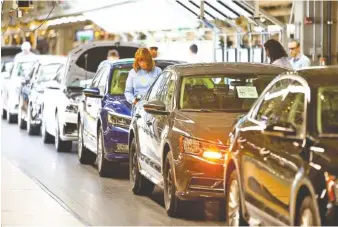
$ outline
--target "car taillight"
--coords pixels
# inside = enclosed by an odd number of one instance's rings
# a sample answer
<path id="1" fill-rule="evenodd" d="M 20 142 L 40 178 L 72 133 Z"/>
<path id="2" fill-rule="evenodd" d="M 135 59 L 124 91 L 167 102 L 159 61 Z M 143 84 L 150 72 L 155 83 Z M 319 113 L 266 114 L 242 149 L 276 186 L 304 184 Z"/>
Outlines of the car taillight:
<path id="1" fill-rule="evenodd" d="M 331 175 L 326 172 L 325 174 L 327 190 L 328 194 L 329 201 L 333 202 L 338 203 L 338 180 L 335 176 Z"/>
<path id="2" fill-rule="evenodd" d="M 200 156 L 207 159 L 212 159 L 216 160 L 223 159 L 226 151 L 227 146 L 225 146 L 222 144 L 215 144 L 207 142 L 182 136 L 180 138 L 180 149 L 181 153 L 186 153 L 195 155 Z"/>

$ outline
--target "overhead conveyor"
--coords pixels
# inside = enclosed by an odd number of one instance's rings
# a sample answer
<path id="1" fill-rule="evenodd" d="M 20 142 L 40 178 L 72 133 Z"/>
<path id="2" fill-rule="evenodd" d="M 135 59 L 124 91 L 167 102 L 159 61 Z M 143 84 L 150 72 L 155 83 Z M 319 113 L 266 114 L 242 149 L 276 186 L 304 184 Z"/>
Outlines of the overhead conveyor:
<path id="1" fill-rule="evenodd" d="M 174 2 L 183 7 L 188 12 L 192 13 L 196 17 L 207 27 L 212 28 L 215 33 L 215 60 L 217 60 L 217 56 L 221 56 L 222 61 L 227 61 L 231 59 L 231 61 L 243 61 L 243 59 L 249 59 L 249 61 L 258 61 L 257 55 L 258 51 L 252 48 L 252 36 L 260 35 L 262 44 L 274 34 L 278 33 L 279 41 L 286 46 L 286 25 L 267 13 L 263 10 L 259 8 L 259 0 L 253 1 L 215 0 L 177 0 Z M 236 37 L 235 51 L 231 50 L 222 50 L 222 54 L 217 53 L 218 43 L 217 37 L 223 37 L 225 41 L 229 35 Z M 281 29 L 276 32 L 268 32 L 268 25 L 278 25 Z M 248 50 L 243 50 L 243 41 L 244 37 L 247 37 L 249 45 Z M 259 55 L 262 63 L 265 60 L 264 50 L 261 48 Z M 248 53 L 248 56 L 242 57 L 244 53 Z M 253 28 L 257 28 L 261 31 L 254 31 Z"/>

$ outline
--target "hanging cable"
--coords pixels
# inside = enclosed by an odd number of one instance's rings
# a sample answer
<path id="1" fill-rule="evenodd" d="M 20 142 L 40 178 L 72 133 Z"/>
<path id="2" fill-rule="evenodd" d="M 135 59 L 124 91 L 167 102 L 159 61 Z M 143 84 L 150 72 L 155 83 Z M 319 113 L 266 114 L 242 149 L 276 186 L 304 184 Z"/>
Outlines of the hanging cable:
<path id="1" fill-rule="evenodd" d="M 32 30 L 26 30 L 19 26 L 19 24 L 16 25 L 20 28 L 19 29 L 25 32 L 33 32 L 40 28 L 49 18 L 49 17 L 53 11 L 56 5 L 56 3 L 57 2 L 53 1 L 53 6 L 51 10 L 47 16 L 40 25 L 36 28 Z"/>

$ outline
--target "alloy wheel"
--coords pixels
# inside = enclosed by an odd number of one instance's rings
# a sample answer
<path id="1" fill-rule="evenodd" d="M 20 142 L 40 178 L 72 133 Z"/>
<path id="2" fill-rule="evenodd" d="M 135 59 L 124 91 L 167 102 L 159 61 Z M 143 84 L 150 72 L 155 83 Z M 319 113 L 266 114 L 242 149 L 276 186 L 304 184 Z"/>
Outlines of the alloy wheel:
<path id="1" fill-rule="evenodd" d="M 82 154 L 83 150 L 82 152 L 83 144 L 82 131 L 82 127 L 81 123 L 79 123 L 78 136 L 78 158 L 80 159 L 82 156 Z"/>
<path id="2" fill-rule="evenodd" d="M 103 150 L 103 146 L 102 133 L 100 129 L 98 136 L 97 153 L 96 163 L 97 165 L 98 170 L 100 173 L 102 168 Z"/>
<path id="3" fill-rule="evenodd" d="M 312 226 L 314 225 L 313 220 L 313 214 L 311 210 L 312 209 L 304 209 L 302 213 L 300 219 L 300 226 Z"/>
<path id="4" fill-rule="evenodd" d="M 56 126 L 55 131 L 56 129 L 55 134 L 55 144 L 56 150 L 58 148 L 59 144 L 59 125 L 58 118 L 56 115 L 55 123 L 56 121 Z"/>
<path id="5" fill-rule="evenodd" d="M 172 189 L 173 185 L 172 178 L 172 169 L 169 162 L 166 164 L 168 165 L 167 176 L 165 179 L 166 181 L 166 185 L 167 185 L 165 189 L 166 191 L 166 195 L 165 197 L 166 203 L 165 203 L 167 207 L 166 206 L 167 210 L 170 206 L 171 201 L 172 197 Z"/>
<path id="6" fill-rule="evenodd" d="M 27 110 L 27 131 L 30 132 L 31 130 L 31 109 L 30 105 L 28 105 Z"/>
<path id="7" fill-rule="evenodd" d="M 230 187 L 229 196 L 228 215 L 229 225 L 232 226 L 239 226 L 240 218 L 240 206 L 239 189 L 238 182 L 237 180 L 233 180 L 231 183 Z"/>
<path id="8" fill-rule="evenodd" d="M 133 185 L 135 184 L 137 172 L 138 171 L 137 168 L 137 155 L 135 150 L 133 150 L 132 155 L 132 162 L 131 169 L 132 167 L 131 176 L 131 180 Z"/>

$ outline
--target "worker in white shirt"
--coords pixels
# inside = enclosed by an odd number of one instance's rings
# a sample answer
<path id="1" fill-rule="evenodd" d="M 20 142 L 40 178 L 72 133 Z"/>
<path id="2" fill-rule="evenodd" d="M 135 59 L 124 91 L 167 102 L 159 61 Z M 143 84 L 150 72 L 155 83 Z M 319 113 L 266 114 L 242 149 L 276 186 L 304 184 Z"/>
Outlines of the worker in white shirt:
<path id="1" fill-rule="evenodd" d="M 189 57 L 188 62 L 191 63 L 200 63 L 203 61 L 199 58 L 198 53 L 198 48 L 196 44 L 192 44 L 189 48 Z"/>

